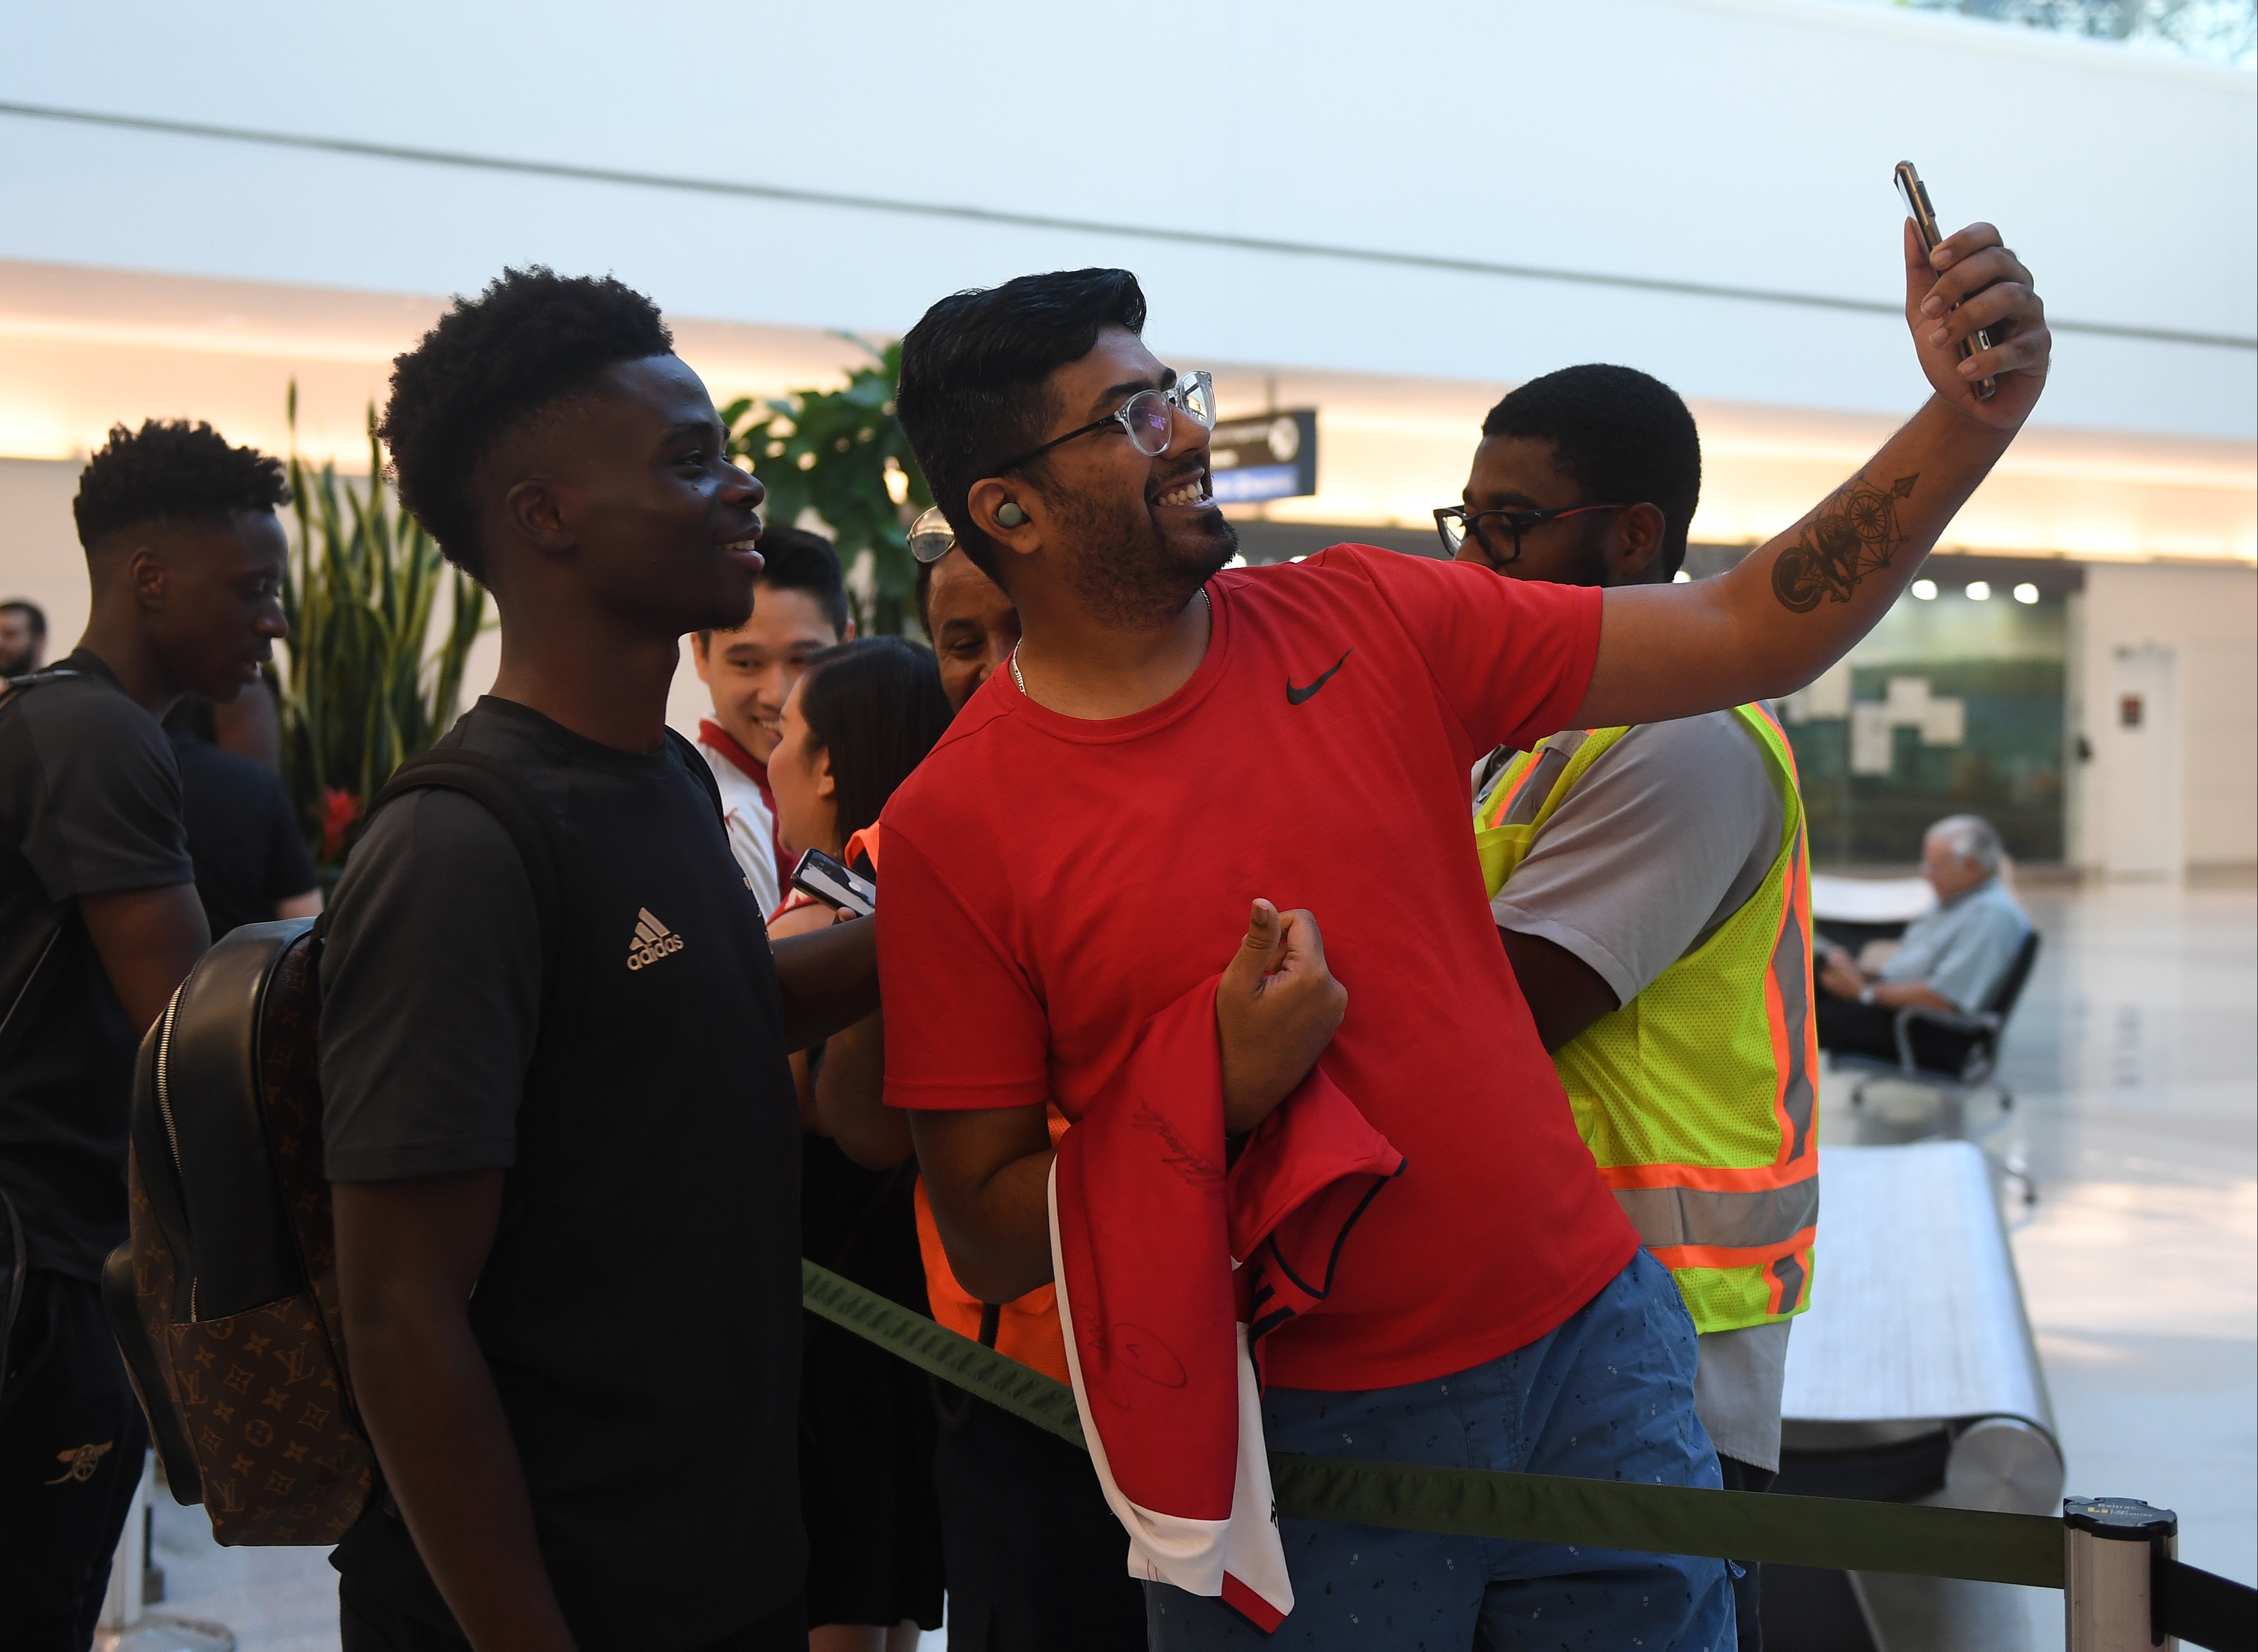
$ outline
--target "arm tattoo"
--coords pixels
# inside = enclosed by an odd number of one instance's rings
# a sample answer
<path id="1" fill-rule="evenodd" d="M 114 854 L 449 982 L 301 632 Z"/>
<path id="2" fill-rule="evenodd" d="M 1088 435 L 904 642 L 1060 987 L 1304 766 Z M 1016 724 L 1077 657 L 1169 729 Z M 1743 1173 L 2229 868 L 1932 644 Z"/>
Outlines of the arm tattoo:
<path id="1" fill-rule="evenodd" d="M 1793 613 L 1809 613 L 1824 599 L 1846 603 L 1864 578 L 1888 566 L 1907 539 L 1897 521 L 1897 501 L 1911 497 L 1918 475 L 1902 476 L 1887 490 L 1871 485 L 1862 473 L 1834 493 L 1804 527 L 1796 543 L 1779 553 L 1772 567 L 1772 585 L 1778 599 Z"/>

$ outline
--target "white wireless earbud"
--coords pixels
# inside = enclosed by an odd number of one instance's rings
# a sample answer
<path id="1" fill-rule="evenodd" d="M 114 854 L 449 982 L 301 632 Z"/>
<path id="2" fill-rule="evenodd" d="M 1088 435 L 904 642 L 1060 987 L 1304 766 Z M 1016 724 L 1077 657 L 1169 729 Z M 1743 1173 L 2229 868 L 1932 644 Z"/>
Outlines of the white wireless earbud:
<path id="1" fill-rule="evenodd" d="M 1007 500 L 996 511 L 994 519 L 998 525 L 1006 528 L 1016 528 L 1028 521 L 1024 512 L 1015 502 Z"/>

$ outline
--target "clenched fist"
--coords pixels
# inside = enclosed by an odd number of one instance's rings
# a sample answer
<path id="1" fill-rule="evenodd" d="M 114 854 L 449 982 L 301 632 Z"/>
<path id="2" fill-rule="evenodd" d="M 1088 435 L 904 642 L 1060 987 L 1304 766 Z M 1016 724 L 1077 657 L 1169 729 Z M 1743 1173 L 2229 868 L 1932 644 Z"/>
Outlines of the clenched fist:
<path id="1" fill-rule="evenodd" d="M 1225 1128 L 1231 1136 L 1248 1135 L 1308 1074 L 1345 1017 L 1348 993 L 1327 968 L 1321 933 L 1311 913 L 1296 909 L 1282 914 L 1268 901 L 1254 901 L 1246 935 L 1218 985 L 1216 1003 L 1222 1060 Z"/>

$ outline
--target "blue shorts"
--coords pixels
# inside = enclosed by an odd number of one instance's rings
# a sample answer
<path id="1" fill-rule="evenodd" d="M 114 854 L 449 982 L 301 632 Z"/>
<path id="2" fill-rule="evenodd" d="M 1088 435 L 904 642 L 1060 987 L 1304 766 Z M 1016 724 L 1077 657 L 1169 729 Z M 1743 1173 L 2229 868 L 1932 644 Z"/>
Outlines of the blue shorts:
<path id="1" fill-rule="evenodd" d="M 1285 1518 L 1280 1524 L 1296 1606 L 1273 1636 L 1267 1636 L 1218 1599 L 1193 1596 L 1166 1584 L 1145 1583 L 1151 1652 L 1266 1648 L 1347 1652 L 1498 1652 L 1571 1648 L 1730 1652 L 1736 1643 L 1732 1596 L 1723 1561 L 1443 1535 Z M 1717 1457 L 1694 1409 L 1695 1330 L 1668 1271 L 1644 1249 L 1597 1296 L 1550 1334 L 1501 1358 L 1447 1378 L 1378 1391 L 1336 1393 L 1267 1388 L 1262 1400 L 1267 1443 L 1276 1450 L 1446 1466 L 1719 1488 Z"/>

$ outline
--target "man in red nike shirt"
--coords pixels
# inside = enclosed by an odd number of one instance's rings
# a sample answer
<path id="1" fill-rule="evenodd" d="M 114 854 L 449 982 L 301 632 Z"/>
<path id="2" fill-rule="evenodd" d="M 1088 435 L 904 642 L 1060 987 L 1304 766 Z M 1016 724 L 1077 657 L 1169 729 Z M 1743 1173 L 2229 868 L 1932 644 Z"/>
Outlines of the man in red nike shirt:
<path id="1" fill-rule="evenodd" d="M 1927 257 L 1907 240 L 1907 316 L 1935 396 L 1851 483 L 1723 579 L 1605 591 L 1499 580 L 1486 571 L 1343 545 L 1297 564 L 1224 572 L 1235 537 L 1209 497 L 1210 386 L 1164 366 L 1140 341 L 1145 301 L 1126 271 L 1039 275 L 941 301 L 905 338 L 898 408 L 924 471 L 967 553 L 1011 594 L 1024 637 L 886 811 L 887 886 L 879 925 L 889 1103 L 908 1109 L 936 1220 L 958 1279 L 984 1301 L 1010 1301 L 1049 1279 L 1047 1099 L 1075 1118 L 1113 1075 L 1148 1019 L 1204 981 L 1253 893 L 1314 912 L 1350 1005 L 1321 1065 L 1407 1161 L 1346 1239 L 1324 1306 L 1270 1337 L 1263 1422 L 1271 1449 L 1714 1487 L 1718 1467 L 1693 1407 L 1694 1329 L 1668 1274 L 1639 1244 L 1594 1167 L 1490 925 L 1466 817 L 1474 756 L 1562 728 L 1677 718 L 1788 691 L 1815 677 L 1885 612 L 1925 551 L 2028 416 L 2044 378 L 2049 341 L 2027 272 L 1980 225 Z M 1317 1648 L 1514 1644 L 1532 1621 L 1576 1644 L 1731 1645 L 1731 1600 L 1721 1562 L 1495 1542 L 1286 1520 L 1282 1530 L 1297 1606 L 1280 1633 Z M 1217 1600 L 1147 1583 L 1148 1624 L 1157 1648 L 1254 1645 L 1263 1637 Z M 1956 342 L 1978 325 L 2001 340 L 1962 370 Z"/>

